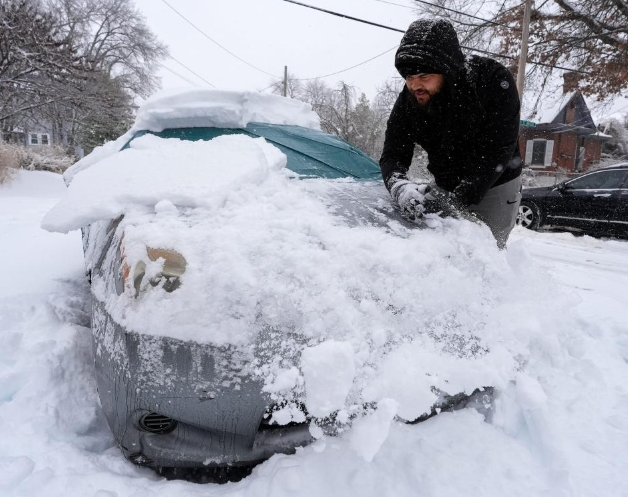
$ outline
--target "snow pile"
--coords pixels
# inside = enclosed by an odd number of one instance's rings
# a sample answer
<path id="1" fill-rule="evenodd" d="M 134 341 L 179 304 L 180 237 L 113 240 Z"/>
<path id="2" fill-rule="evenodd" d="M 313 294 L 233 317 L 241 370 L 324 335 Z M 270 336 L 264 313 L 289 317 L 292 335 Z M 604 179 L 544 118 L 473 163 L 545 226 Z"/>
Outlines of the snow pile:
<path id="1" fill-rule="evenodd" d="M 313 415 L 323 417 L 338 411 L 339 419 L 349 420 L 361 405 L 391 399 L 397 403 L 399 416 L 413 420 L 429 410 L 439 396 L 434 388 L 452 395 L 485 386 L 504 387 L 525 363 L 531 343 L 548 327 L 557 327 L 559 315 L 543 311 L 558 305 L 566 309 L 571 304 L 552 294 L 499 251 L 486 227 L 452 219 L 436 223 L 436 229 L 421 230 L 387 219 L 377 223 L 342 216 L 334 202 L 340 191 L 354 198 L 366 187 L 357 181 L 291 180 L 282 169 L 286 157 L 263 140 L 241 136 L 225 136 L 203 143 L 146 136 L 133 142 L 131 148 L 100 162 L 77 176 L 68 189 L 68 195 L 43 219 L 45 228 L 67 231 L 101 219 L 110 220 L 124 213 L 119 229 L 124 231 L 124 258 L 130 269 L 144 263 L 148 271 L 159 272 L 159 264 L 147 260 L 146 247 L 175 250 L 188 262 L 179 288 L 170 294 L 144 280 L 138 297 L 131 284 L 120 298 L 102 280 L 94 279 L 93 293 L 118 323 L 135 332 L 220 345 L 232 344 L 248 350 L 263 348 L 265 352 L 254 359 L 255 370 L 277 402 L 288 402 L 286 409 L 275 416 L 275 421 L 285 423 L 301 416 L 294 407 L 302 401 Z M 371 190 L 385 192 L 381 184 L 370 184 Z"/>
<path id="2" fill-rule="evenodd" d="M 134 124 L 130 130 L 119 138 L 94 149 L 94 151 L 79 161 L 64 174 L 65 181 L 69 184 L 77 173 L 118 152 L 138 132 L 143 130 L 156 132 L 171 128 L 204 127 L 244 128 L 251 122 L 259 122 L 283 125 L 295 125 L 320 130 L 319 118 L 309 104 L 279 96 L 260 93 L 202 89 L 195 90 L 163 91 L 148 99 L 140 108 Z"/>
<path id="3" fill-rule="evenodd" d="M 179 93 L 162 93 L 146 101 L 139 110 L 134 126 L 135 129 L 158 131 L 168 128 L 209 127 L 230 128 L 244 128 L 251 122 L 259 122 L 283 125 L 296 125 L 319 130 L 319 118 L 312 110 L 310 105 L 303 102 L 275 95 L 253 92 L 242 92 L 204 89 L 198 89 Z"/>
<path id="4" fill-rule="evenodd" d="M 355 375 L 354 352 L 352 345 L 347 342 L 340 342 L 330 339 L 304 350 L 301 357 L 301 367 L 306 388 L 306 407 L 311 416 L 325 417 L 338 410 L 344 408 L 347 397 L 352 387 Z"/>
<path id="5" fill-rule="evenodd" d="M 447 307 L 460 311 L 459 293 L 478 290 L 472 282 L 478 277 L 495 286 L 495 293 L 477 294 L 488 315 L 503 312 L 503 342 L 512 340 L 512 329 L 518 321 L 521 335 L 530 334 L 516 379 L 498 390 L 493 413 L 487 420 L 473 409 L 444 413 L 416 426 L 389 421 L 399 412 L 398 391 L 380 400 L 378 410 L 355 420 L 352 429 L 335 437 L 326 437 L 290 456 L 277 455 L 255 468 L 252 475 L 238 483 L 220 486 L 166 480 L 125 460 L 114 442 L 98 402 L 88 327 L 89 291 L 84 283 L 79 233 L 64 236 L 38 229 L 41 218 L 64 189 L 59 175 L 22 171 L 17 181 L 0 189 L 0 230 L 10 243 L 0 244 L 0 260 L 6 261 L 0 300 L 0 495 L 10 497 L 87 495 L 96 497 L 169 496 L 234 496 L 313 497 L 323 495 L 378 497 L 389 495 L 577 496 L 621 495 L 628 486 L 628 347 L 626 300 L 628 243 L 515 229 L 506 255 L 493 251 L 475 226 L 444 226 L 440 232 L 420 231 L 427 240 L 412 257 L 426 260 L 425 271 L 415 278 Z M 326 349 L 313 344 L 312 366 L 338 356 L 342 362 L 333 366 L 349 377 L 349 351 L 342 337 Z M 413 356 L 409 348 L 392 355 L 385 367 L 398 370 L 397 382 L 427 359 Z M 278 390 L 297 385 L 304 376 L 298 368 L 283 367 L 272 386 Z M 450 264 L 458 267 L 458 279 L 433 270 Z M 333 279 L 336 267 L 319 266 L 321 278 Z M 355 370 L 358 375 L 360 355 L 352 343 Z M 506 281 L 512 281 L 512 290 L 496 298 Z M 382 277 L 376 265 L 370 268 L 373 280 Z M 289 227 L 287 216 L 276 221 Z M 389 257 L 410 258 L 407 253 Z M 346 389 L 342 380 L 336 392 Z M 309 183 L 304 195 L 315 188 Z"/>
<path id="6" fill-rule="evenodd" d="M 258 184 L 268 176 L 270 170 L 279 170 L 286 165 L 286 157 L 277 148 L 270 145 L 262 138 L 255 139 L 242 135 L 222 136 L 210 141 L 191 142 L 175 139 L 165 140 L 152 135 L 145 135 L 133 141 L 130 148 L 97 163 L 77 176 L 69 186 L 67 195 L 44 219 L 42 226 L 51 231 L 68 232 L 102 219 L 113 219 L 124 213 L 132 205 L 155 205 L 163 199 L 168 199 L 180 206 L 215 206 L 223 202 L 229 192 L 237 188 L 243 183 Z"/>

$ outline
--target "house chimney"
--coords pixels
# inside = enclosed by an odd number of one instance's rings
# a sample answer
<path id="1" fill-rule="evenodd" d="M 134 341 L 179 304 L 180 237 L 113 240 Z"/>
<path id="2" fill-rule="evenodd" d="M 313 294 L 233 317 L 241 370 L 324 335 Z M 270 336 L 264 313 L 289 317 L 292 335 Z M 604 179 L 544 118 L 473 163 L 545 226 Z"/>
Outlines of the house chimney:
<path id="1" fill-rule="evenodd" d="M 563 94 L 571 93 L 578 89 L 579 85 L 579 82 L 581 78 L 580 74 L 573 72 L 564 72 L 563 75 Z"/>

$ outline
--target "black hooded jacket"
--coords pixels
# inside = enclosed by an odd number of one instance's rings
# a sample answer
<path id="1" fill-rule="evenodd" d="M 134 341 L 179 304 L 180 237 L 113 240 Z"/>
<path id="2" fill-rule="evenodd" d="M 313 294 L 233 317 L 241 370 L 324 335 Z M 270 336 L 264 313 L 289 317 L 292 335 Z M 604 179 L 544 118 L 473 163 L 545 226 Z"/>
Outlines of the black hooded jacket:
<path id="1" fill-rule="evenodd" d="M 514 179 L 521 174 L 521 163 L 518 146 L 520 103 L 515 83 L 511 74 L 503 65 L 489 58 L 475 56 L 465 59 L 452 26 L 448 22 L 419 20 L 413 23 L 404 36 L 396 55 L 395 64 L 402 77 L 420 73 L 435 73 L 444 75 L 444 85 L 425 107 L 421 107 L 406 86 L 398 97 L 389 118 L 380 165 L 385 183 L 390 188 L 389 179 L 395 173 L 404 178 L 411 163 L 415 145 L 420 145 L 428 154 L 428 170 L 433 174 L 437 185 L 455 194 L 465 204 L 478 204 L 490 188 Z"/>

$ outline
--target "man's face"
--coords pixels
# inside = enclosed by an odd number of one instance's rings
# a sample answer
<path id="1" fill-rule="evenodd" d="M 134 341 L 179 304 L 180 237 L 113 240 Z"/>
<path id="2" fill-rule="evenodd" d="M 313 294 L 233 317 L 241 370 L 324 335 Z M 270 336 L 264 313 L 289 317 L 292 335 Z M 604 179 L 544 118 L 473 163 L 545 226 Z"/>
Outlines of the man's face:
<path id="1" fill-rule="evenodd" d="M 429 102 L 431 98 L 441 90 L 444 80 L 443 75 L 439 74 L 433 74 L 421 73 L 406 77 L 405 81 L 408 88 L 415 97 L 420 106 L 426 106 Z"/>

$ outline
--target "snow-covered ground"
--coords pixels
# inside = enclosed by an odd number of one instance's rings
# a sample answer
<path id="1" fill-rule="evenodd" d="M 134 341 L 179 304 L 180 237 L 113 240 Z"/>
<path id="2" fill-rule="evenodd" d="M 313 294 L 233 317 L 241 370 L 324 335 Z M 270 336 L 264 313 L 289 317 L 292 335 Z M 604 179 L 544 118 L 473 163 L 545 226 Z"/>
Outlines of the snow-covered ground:
<path id="1" fill-rule="evenodd" d="M 539 303 L 543 312 L 530 313 L 530 328 L 548 327 L 531 341 L 527 361 L 515 381 L 499 391 L 492 417 L 488 421 L 471 409 L 440 415 L 416 426 L 389 421 L 396 409 L 383 402 L 375 414 L 357 421 L 351 430 L 335 438 L 325 438 L 291 456 L 278 455 L 259 466 L 243 481 L 222 486 L 163 480 L 152 471 L 135 467 L 119 453 L 100 409 L 93 372 L 89 318 L 89 290 L 84 281 L 80 235 L 48 233 L 39 228 L 42 218 L 66 191 L 60 176 L 42 172 L 21 172 L 12 184 L 0 187 L 0 260 L 4 264 L 0 295 L 0 496 L 168 496 L 217 495 L 284 496 L 358 495 L 362 497 L 390 495 L 575 496 L 628 496 L 628 304 L 628 243 L 553 233 L 536 233 L 517 228 L 509 243 L 508 264 L 520 277 L 526 292 L 534 291 L 533 282 L 546 283 L 556 295 L 556 311 L 553 316 L 547 301 Z M 513 302 L 534 302 L 534 295 L 506 295 Z M 551 299 L 546 288 L 537 288 L 538 295 Z"/>

